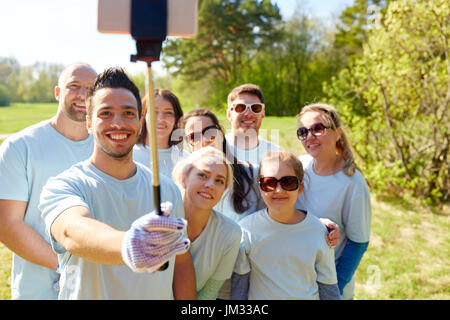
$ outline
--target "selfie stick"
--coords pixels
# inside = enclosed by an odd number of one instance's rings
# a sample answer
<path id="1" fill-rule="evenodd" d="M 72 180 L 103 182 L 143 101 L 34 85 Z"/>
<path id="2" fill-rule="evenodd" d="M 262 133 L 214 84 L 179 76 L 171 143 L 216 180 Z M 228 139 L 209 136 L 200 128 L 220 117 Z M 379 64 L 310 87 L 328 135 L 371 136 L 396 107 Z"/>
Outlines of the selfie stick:
<path id="1" fill-rule="evenodd" d="M 151 151 L 150 158 L 152 164 L 153 180 L 153 188 L 154 206 L 158 215 L 162 215 L 159 173 L 158 150 L 157 139 L 155 103 L 154 100 L 155 96 L 153 86 L 151 63 L 159 60 L 162 44 L 165 39 L 166 35 L 167 4 L 165 0 L 154 1 L 132 1 L 132 9 L 131 34 L 136 41 L 137 55 L 131 55 L 131 62 L 144 61 L 147 63 L 148 81 L 148 92 L 146 121 L 149 125 L 148 130 Z M 167 261 L 158 271 L 166 270 L 169 265 Z"/>

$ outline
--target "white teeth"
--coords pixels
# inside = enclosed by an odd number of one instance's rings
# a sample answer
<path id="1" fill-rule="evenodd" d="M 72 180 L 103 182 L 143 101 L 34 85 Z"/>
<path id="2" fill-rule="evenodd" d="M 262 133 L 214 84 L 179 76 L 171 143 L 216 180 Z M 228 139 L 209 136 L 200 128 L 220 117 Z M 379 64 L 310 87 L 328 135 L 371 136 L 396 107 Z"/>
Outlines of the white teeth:
<path id="1" fill-rule="evenodd" d="M 210 195 L 205 193 L 199 192 L 198 194 L 209 199 L 212 199 L 212 195 L 211 197 Z"/>
<path id="2" fill-rule="evenodd" d="M 111 138 L 114 140 L 121 140 L 126 138 L 128 136 L 125 134 L 118 134 L 114 135 L 111 135 Z"/>

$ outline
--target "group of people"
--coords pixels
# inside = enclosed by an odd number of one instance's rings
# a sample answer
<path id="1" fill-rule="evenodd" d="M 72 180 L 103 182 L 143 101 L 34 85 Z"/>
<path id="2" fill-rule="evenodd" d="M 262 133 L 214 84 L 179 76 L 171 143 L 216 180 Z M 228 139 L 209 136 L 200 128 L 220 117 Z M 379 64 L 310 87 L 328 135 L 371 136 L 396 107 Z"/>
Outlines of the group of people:
<path id="1" fill-rule="evenodd" d="M 228 96 L 227 115 L 232 130 L 226 135 L 214 112 L 207 109 L 196 109 L 184 114 L 179 99 L 167 89 L 155 89 L 155 101 L 162 216 L 154 207 L 149 136 L 145 115 L 148 96 L 141 97 L 138 89 L 121 68 L 109 68 L 99 74 L 87 63 L 73 63 L 62 70 L 54 94 L 59 104 L 56 116 L 16 133 L 3 142 L 0 149 L 0 239 L 13 253 L 11 291 L 14 299 L 353 299 L 354 275 L 369 242 L 371 213 L 369 188 L 355 162 L 336 109 L 323 103 L 303 107 L 297 117 L 298 125 L 297 135 L 308 155 L 297 156 L 262 138 L 259 132 L 265 113 L 264 96 L 258 85 L 246 84 L 234 88 Z M 189 148 L 184 151 L 184 140 Z"/>

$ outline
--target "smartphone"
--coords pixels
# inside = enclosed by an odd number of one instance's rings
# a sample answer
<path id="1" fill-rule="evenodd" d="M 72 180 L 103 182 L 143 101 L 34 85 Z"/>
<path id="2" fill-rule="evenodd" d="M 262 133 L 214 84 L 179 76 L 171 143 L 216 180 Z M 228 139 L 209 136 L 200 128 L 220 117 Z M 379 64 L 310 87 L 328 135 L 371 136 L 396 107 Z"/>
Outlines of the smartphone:
<path id="1" fill-rule="evenodd" d="M 195 36 L 197 32 L 198 8 L 198 0 L 167 0 L 168 19 L 167 26 L 167 35 L 187 38 Z M 98 0 L 98 31 L 104 33 L 108 33 L 131 34 L 131 25 L 130 17 L 131 15 L 131 0 Z"/>

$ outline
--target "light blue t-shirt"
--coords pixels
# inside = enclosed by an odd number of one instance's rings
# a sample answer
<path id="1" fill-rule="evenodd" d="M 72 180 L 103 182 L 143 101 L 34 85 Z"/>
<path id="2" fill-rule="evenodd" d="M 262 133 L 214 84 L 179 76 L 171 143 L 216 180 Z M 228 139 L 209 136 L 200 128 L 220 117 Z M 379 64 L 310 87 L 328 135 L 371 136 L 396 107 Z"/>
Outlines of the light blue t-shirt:
<path id="1" fill-rule="evenodd" d="M 50 228 L 54 220 L 65 210 L 74 206 L 83 206 L 89 209 L 94 219 L 98 220 L 118 230 L 126 231 L 136 219 L 154 210 L 153 197 L 152 174 L 148 168 L 138 163 L 136 174 L 126 180 L 118 180 L 99 170 L 87 160 L 73 166 L 68 170 L 54 178 L 50 179 L 44 188 L 39 206 L 46 225 L 46 232 L 50 237 Z M 52 238 L 53 248 L 58 254 L 61 272 L 59 299 L 173 299 L 172 286 L 174 267 L 174 256 L 169 261 L 169 269 L 152 273 L 135 273 L 127 265 L 103 265 L 90 262 L 66 251 Z M 184 218 L 184 211 L 180 192 L 175 184 L 165 177 L 161 175 L 160 184 L 162 202 L 169 201 L 174 205 L 170 216 Z"/>
<path id="2" fill-rule="evenodd" d="M 170 178 L 172 177 L 172 173 L 173 169 L 177 162 L 186 157 L 190 154 L 187 150 L 181 149 L 176 146 L 173 146 L 167 149 L 158 149 L 158 157 L 159 167 L 160 173 L 165 175 Z M 135 145 L 133 149 L 133 160 L 146 166 L 152 169 L 151 164 L 151 150 L 149 147 L 141 145 Z"/>
<path id="3" fill-rule="evenodd" d="M 250 273 L 248 300 L 307 299 L 319 299 L 318 282 L 325 284 L 336 284 L 337 280 L 334 259 L 334 251 L 328 245 L 325 239 L 326 229 L 315 215 L 308 214 L 301 222 L 294 224 L 286 224 L 280 223 L 270 217 L 267 208 L 259 211 L 243 219 L 239 223 L 243 232 L 239 254 L 235 266 L 234 272 L 241 274 Z"/>
<path id="4" fill-rule="evenodd" d="M 0 148 L 0 199 L 24 201 L 29 203 L 23 220 L 29 225 L 50 244 L 50 239 L 45 232 L 45 227 L 38 208 L 39 198 L 43 187 L 49 178 L 58 174 L 67 169 L 74 164 L 89 158 L 93 151 L 93 140 L 92 135 L 82 141 L 73 141 L 63 136 L 50 125 L 49 120 L 46 120 L 23 130 L 11 136 L 3 142 Z M 11 276 L 11 289 L 12 299 L 57 299 L 57 292 L 53 287 L 60 275 L 53 270 L 30 263 L 14 253 Z"/>
<path id="5" fill-rule="evenodd" d="M 347 239 L 360 243 L 368 242 L 370 238 L 371 220 L 371 211 L 370 194 L 368 186 L 361 172 L 357 169 L 351 178 L 341 171 L 329 176 L 320 176 L 315 173 L 313 169 L 313 158 L 309 155 L 301 155 L 299 158 L 303 165 L 305 174 L 304 177 L 304 190 L 297 200 L 296 207 L 307 211 L 320 218 L 327 218 L 338 224 L 340 229 L 340 240 L 335 249 L 335 256 L 337 260 L 342 254 L 347 244 Z M 344 289 L 343 299 L 348 299 L 353 297 L 354 277 Z"/>
<path id="6" fill-rule="evenodd" d="M 225 137 L 230 150 L 237 159 L 241 161 L 246 161 L 250 162 L 254 166 L 258 168 L 263 156 L 268 152 L 281 150 L 281 147 L 271 142 L 266 140 L 259 136 L 259 142 L 258 146 L 252 149 L 241 149 L 234 145 L 232 133 L 230 131 Z"/>
<path id="7" fill-rule="evenodd" d="M 238 253 L 241 239 L 241 230 L 238 224 L 213 210 L 207 223 L 204 229 L 198 237 L 191 243 L 190 252 L 193 258 L 196 276 L 196 284 L 197 292 L 201 290 L 209 279 L 219 280 L 218 281 L 230 279 Z"/>

